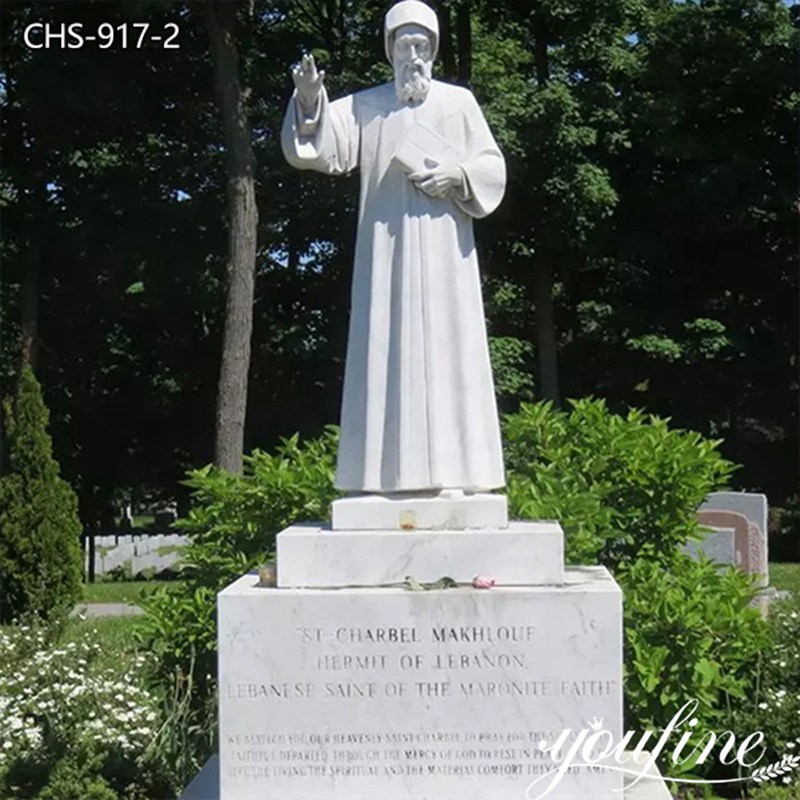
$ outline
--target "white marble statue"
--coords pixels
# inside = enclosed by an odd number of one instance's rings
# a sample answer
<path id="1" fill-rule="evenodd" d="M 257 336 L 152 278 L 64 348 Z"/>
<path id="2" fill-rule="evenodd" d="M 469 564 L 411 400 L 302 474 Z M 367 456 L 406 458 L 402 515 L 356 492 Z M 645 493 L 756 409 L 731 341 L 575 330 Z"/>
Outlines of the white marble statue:
<path id="1" fill-rule="evenodd" d="M 312 55 L 293 68 L 295 91 L 287 109 L 282 135 L 285 157 L 297 168 L 341 175 L 359 167 L 361 188 L 336 485 L 350 492 L 380 493 L 455 490 L 474 492 L 504 486 L 501 443 L 471 218 L 489 215 L 502 200 L 506 177 L 504 160 L 471 91 L 431 79 L 439 37 L 436 12 L 418 0 L 405 0 L 391 7 L 385 18 L 385 51 L 394 68 L 395 81 L 330 102 Z"/>

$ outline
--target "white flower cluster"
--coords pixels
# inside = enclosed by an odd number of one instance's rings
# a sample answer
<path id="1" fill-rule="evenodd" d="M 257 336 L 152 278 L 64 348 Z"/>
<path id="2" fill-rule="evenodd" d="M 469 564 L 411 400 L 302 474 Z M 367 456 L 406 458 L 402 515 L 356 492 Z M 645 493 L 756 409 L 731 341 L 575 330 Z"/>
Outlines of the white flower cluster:
<path id="1" fill-rule="evenodd" d="M 143 657 L 134 658 L 125 675 L 98 670 L 92 666 L 101 650 L 100 645 L 84 640 L 48 648 L 44 632 L 24 627 L 0 629 L 0 717 L 4 723 L 0 728 L 0 768 L 12 759 L 33 757 L 49 741 L 56 740 L 76 745 L 88 745 L 94 751 L 114 752 L 126 758 L 135 759 L 155 737 L 159 715 L 155 697 L 138 684 L 136 672 L 142 667 Z"/>
<path id="2" fill-rule="evenodd" d="M 784 705 L 784 701 L 787 697 L 787 691 L 784 689 L 773 690 L 775 689 L 767 689 L 765 692 L 766 700 L 759 703 L 758 708 L 765 711 L 781 709 Z"/>
<path id="3" fill-rule="evenodd" d="M 797 689 L 800 678 L 800 613 L 790 605 L 778 604 L 771 610 L 770 617 L 779 636 L 779 644 L 767 666 L 770 674 L 770 687 L 763 692 L 763 699 L 757 707 L 764 715 L 765 725 L 771 725 L 776 747 L 788 757 L 796 758 L 800 753 L 800 696 Z M 800 781 L 800 767 L 795 767 L 791 773 L 781 778 L 783 784 L 789 785 Z"/>

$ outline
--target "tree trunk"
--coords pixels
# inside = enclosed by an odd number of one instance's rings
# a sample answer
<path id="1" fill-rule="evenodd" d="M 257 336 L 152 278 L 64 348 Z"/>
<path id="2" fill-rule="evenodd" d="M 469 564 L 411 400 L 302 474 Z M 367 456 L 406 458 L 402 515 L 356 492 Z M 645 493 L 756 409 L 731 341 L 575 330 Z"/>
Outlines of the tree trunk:
<path id="1" fill-rule="evenodd" d="M 15 65 L 11 62 L 3 65 L 6 74 L 8 118 L 8 134 L 10 142 L 10 152 L 23 153 L 23 141 L 26 137 L 33 143 L 30 151 L 32 180 L 28 184 L 29 192 L 20 192 L 22 198 L 29 197 L 20 204 L 23 210 L 25 251 L 20 289 L 21 361 L 28 364 L 36 371 L 40 349 L 39 330 L 39 292 L 42 252 L 40 230 L 46 229 L 47 212 L 46 179 L 47 172 L 44 161 L 43 144 L 38 134 L 40 128 L 31 118 L 20 118 L 21 110 L 16 105 L 16 82 L 12 76 Z"/>
<path id="2" fill-rule="evenodd" d="M 553 270 L 549 256 L 542 254 L 534 257 L 534 268 L 532 276 L 533 286 L 533 295 L 536 317 L 536 347 L 539 371 L 537 393 L 541 399 L 552 401 L 557 407 L 560 402 L 557 363 L 557 340 L 554 316 L 553 287 Z"/>
<path id="3" fill-rule="evenodd" d="M 550 400 L 557 406 L 560 402 L 557 361 L 557 337 L 556 333 L 553 297 L 554 274 L 553 269 L 552 254 L 541 249 L 534 259 L 533 282 L 533 290 L 536 318 L 536 345 L 539 369 L 538 394 L 542 399 Z M 534 54 L 538 87 L 544 87 L 549 79 L 549 62 L 547 46 L 548 32 L 545 20 L 540 16 L 536 23 L 535 48 Z"/>
<path id="4" fill-rule="evenodd" d="M 439 55 L 445 80 L 453 82 L 457 81 L 458 76 L 453 43 L 450 4 L 445 4 L 439 7 L 438 14 L 440 25 Z"/>
<path id="5" fill-rule="evenodd" d="M 472 64 L 472 42 L 470 12 L 470 0 L 462 0 L 456 11 L 456 24 L 458 47 L 458 83 L 467 87 L 471 86 Z"/>
<path id="6" fill-rule="evenodd" d="M 38 238 L 34 235 L 28 242 L 20 296 L 21 336 L 21 354 L 23 363 L 28 363 L 32 369 L 36 370 L 38 360 L 39 346 L 38 314 L 39 304 L 39 269 L 41 254 Z M 31 220 L 40 220 L 43 218 L 32 215 Z"/>
<path id="7" fill-rule="evenodd" d="M 222 113 L 228 170 L 227 191 L 229 227 L 229 246 L 227 272 L 227 292 L 222 355 L 217 397 L 214 464 L 231 472 L 242 472 L 248 377 L 252 337 L 257 223 L 258 215 L 255 198 L 254 161 L 247 110 L 248 92 L 242 90 L 238 76 L 238 57 L 234 35 L 236 3 L 207 1 L 205 15 L 210 40 L 215 82 Z"/>

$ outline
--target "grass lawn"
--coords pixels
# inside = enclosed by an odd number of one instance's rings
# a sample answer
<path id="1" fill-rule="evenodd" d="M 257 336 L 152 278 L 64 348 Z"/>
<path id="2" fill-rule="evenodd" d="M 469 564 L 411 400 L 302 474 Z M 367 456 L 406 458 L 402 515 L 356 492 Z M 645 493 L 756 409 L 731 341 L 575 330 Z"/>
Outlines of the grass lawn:
<path id="1" fill-rule="evenodd" d="M 84 584 L 83 591 L 83 602 L 92 603 L 115 602 L 126 602 L 137 603 L 143 595 L 153 592 L 157 587 L 169 585 L 174 586 L 181 582 L 175 581 L 168 582 L 162 581 L 113 581 L 90 583 Z"/>
<path id="2" fill-rule="evenodd" d="M 136 651 L 134 635 L 141 622 L 141 618 L 128 616 L 124 617 L 95 618 L 83 620 L 76 618 L 69 618 L 59 642 L 63 644 L 87 637 L 101 644 L 102 652 L 97 662 L 98 669 L 108 668 L 119 674 L 124 673 Z"/>
<path id="3" fill-rule="evenodd" d="M 800 563 L 769 563 L 769 570 L 770 584 L 778 589 L 793 591 L 796 595 L 800 596 Z"/>

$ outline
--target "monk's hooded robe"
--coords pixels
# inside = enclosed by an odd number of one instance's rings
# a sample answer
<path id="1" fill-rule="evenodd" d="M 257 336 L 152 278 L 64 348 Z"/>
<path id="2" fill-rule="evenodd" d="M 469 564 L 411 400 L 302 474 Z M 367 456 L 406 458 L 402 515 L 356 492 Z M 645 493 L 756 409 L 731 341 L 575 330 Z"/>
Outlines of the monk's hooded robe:
<path id="1" fill-rule="evenodd" d="M 292 166 L 336 175 L 360 168 L 360 201 L 336 477 L 336 487 L 349 491 L 382 493 L 446 488 L 487 489 L 504 485 L 500 431 L 489 356 L 472 219 L 489 215 L 502 200 L 506 176 L 504 159 L 470 90 L 433 80 L 427 97 L 420 103 L 400 102 L 392 82 L 330 102 L 324 89 L 313 120 L 304 120 L 296 92 L 289 105 L 282 132 L 283 153 Z M 438 134 L 463 155 L 459 165 L 466 177 L 467 191 L 434 199 L 415 187 L 392 156 L 408 131 L 419 123 Z"/>

